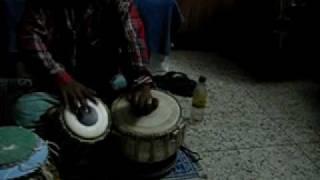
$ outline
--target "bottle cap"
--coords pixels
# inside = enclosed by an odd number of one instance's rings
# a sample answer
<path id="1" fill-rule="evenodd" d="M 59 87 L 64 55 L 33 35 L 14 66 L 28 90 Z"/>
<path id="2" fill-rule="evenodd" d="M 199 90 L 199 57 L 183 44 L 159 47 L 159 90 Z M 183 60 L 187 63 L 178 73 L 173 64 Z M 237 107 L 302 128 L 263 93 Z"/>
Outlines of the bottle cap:
<path id="1" fill-rule="evenodd" d="M 201 83 L 205 83 L 206 81 L 206 77 L 202 76 L 199 77 L 199 82 Z"/>

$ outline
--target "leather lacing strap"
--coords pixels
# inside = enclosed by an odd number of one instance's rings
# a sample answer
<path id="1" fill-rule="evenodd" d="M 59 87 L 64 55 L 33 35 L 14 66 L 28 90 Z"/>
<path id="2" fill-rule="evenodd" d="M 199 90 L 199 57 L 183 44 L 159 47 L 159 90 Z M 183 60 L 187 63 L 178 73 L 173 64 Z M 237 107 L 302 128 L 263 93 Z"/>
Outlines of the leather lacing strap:
<path id="1" fill-rule="evenodd" d="M 55 143 L 51 141 L 47 141 L 47 143 L 49 146 L 48 145 L 50 153 L 54 155 L 58 158 L 59 158 L 59 153 L 58 152 L 60 151 L 60 147 Z"/>

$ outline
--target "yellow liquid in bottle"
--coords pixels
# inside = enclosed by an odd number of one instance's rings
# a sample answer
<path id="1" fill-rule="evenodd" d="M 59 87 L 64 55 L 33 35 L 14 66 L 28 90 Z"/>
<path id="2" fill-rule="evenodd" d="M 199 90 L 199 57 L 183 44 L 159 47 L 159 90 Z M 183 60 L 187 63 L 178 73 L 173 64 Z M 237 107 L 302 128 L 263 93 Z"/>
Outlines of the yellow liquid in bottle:
<path id="1" fill-rule="evenodd" d="M 208 94 L 206 88 L 204 84 L 199 84 L 196 88 L 194 92 L 192 102 L 192 106 L 199 108 L 205 108 L 207 104 Z"/>

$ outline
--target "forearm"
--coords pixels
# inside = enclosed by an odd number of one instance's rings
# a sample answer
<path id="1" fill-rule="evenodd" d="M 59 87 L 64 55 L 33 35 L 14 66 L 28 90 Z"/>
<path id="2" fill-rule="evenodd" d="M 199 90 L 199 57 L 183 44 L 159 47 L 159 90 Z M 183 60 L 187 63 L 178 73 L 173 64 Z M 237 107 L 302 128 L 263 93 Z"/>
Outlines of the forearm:
<path id="1" fill-rule="evenodd" d="M 41 73 L 36 75 L 42 76 L 40 74 L 52 76 L 55 81 L 59 84 L 64 84 L 69 82 L 73 79 L 65 71 L 62 65 L 55 61 L 52 56 L 47 46 L 50 34 L 47 27 L 46 22 L 46 17 L 42 9 L 35 10 L 30 7 L 28 7 L 25 14 L 20 27 L 18 36 L 20 52 L 21 52 L 24 58 L 23 58 L 25 62 L 31 70 L 34 69 Z"/>
<path id="2" fill-rule="evenodd" d="M 129 84 L 131 88 L 134 88 L 143 85 L 153 85 L 152 79 L 151 75 L 147 69 L 141 68 L 132 68 L 132 69 L 128 75 L 127 73 L 127 76 L 129 80 Z"/>
<path id="3" fill-rule="evenodd" d="M 145 66 L 145 65 L 149 63 L 149 57 L 148 50 L 146 45 L 145 36 L 144 26 L 136 7 L 134 5 L 131 0 L 120 0 L 122 1 L 117 0 L 117 4 L 118 12 L 121 17 L 121 21 L 123 26 L 124 31 L 124 35 L 127 41 L 127 47 L 127 52 L 129 56 L 127 67 L 126 73 L 127 71 L 127 79 L 129 79 L 129 84 L 133 87 L 138 86 L 142 84 L 152 84 L 152 79 L 150 73 Z"/>

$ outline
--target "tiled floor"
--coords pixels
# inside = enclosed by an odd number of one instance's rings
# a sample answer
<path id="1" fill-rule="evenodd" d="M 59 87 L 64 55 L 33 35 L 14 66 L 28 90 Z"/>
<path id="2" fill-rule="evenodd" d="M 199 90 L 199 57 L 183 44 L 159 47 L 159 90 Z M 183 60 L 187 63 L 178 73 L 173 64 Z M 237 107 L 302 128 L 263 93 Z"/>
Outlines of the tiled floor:
<path id="1" fill-rule="evenodd" d="M 316 180 L 320 179 L 320 86 L 312 82 L 304 81 L 266 82 L 257 82 L 249 76 L 241 69 L 230 62 L 210 53 L 177 51 L 172 54 L 171 61 L 171 69 L 187 73 L 192 79 L 197 79 L 199 75 L 205 75 L 208 79 L 209 99 L 209 106 L 206 111 L 206 118 L 202 123 L 194 126 L 189 126 L 185 140 L 188 147 L 201 154 L 203 159 L 201 163 L 207 172 L 209 180 L 230 179 L 240 180 L 261 179 Z M 187 121 L 190 114 L 190 99 L 178 97 L 184 111 L 184 117 Z"/>

